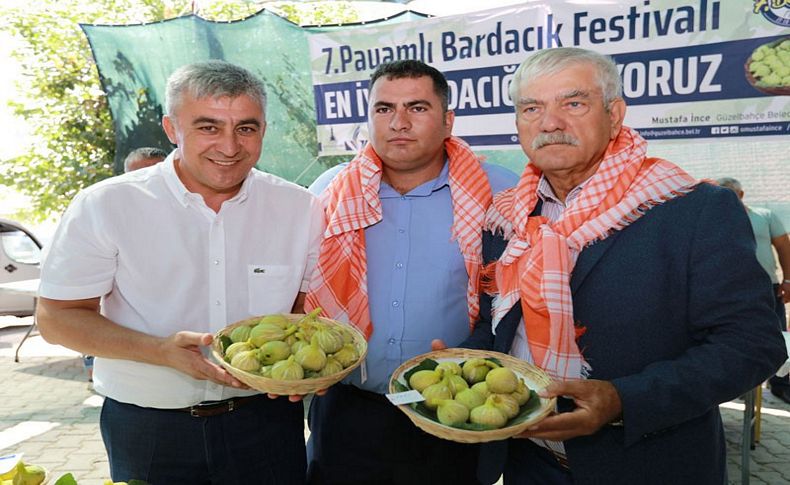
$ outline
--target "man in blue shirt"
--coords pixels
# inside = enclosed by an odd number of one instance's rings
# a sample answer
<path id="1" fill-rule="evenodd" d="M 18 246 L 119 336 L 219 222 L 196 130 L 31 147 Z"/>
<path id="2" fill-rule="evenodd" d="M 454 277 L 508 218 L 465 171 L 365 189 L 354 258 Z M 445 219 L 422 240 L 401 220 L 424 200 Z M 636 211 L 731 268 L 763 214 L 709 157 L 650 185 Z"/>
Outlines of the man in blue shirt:
<path id="1" fill-rule="evenodd" d="M 448 87 L 442 74 L 421 62 L 408 60 L 381 65 L 371 77 L 368 124 L 370 143 L 348 166 L 331 168 L 309 188 L 321 196 L 327 213 L 328 227 L 317 272 L 309 292 L 307 308 L 320 305 L 328 316 L 353 322 L 368 336 L 368 355 L 365 363 L 343 383 L 332 387 L 325 396 L 315 398 L 310 408 L 309 483 L 476 484 L 477 446 L 457 444 L 431 436 L 414 427 L 404 415 L 384 397 L 391 373 L 405 360 L 431 350 L 431 341 L 437 339 L 454 346 L 469 337 L 469 322 L 477 313 L 476 287 L 479 265 L 482 216 L 493 193 L 514 185 L 519 177 L 502 167 L 480 163 L 465 143 L 451 136 L 454 114 L 447 109 Z"/>

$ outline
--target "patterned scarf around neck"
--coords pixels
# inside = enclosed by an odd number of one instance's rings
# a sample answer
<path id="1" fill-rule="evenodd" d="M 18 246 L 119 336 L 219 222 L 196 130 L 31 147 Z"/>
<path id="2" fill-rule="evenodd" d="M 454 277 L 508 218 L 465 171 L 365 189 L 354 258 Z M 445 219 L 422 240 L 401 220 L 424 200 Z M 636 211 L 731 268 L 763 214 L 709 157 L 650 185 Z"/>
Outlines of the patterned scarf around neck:
<path id="1" fill-rule="evenodd" d="M 597 170 L 585 185 L 580 195 L 554 224 L 542 216 L 530 216 L 538 201 L 537 188 L 542 172 L 532 164 L 527 165 L 516 187 L 497 194 L 486 215 L 485 230 L 502 233 L 509 242 L 499 261 L 487 268 L 484 286 L 499 291 L 492 308 L 494 330 L 504 315 L 520 300 L 531 354 L 534 362 L 555 378 L 566 379 L 589 375 L 590 368 L 578 349 L 576 338 L 585 330 L 574 325 L 570 278 L 579 253 L 587 246 L 627 226 L 643 215 L 650 208 L 691 191 L 699 182 L 669 161 L 646 157 L 646 141 L 632 129 L 623 127 L 617 137 L 611 141 Z"/>
<path id="2" fill-rule="evenodd" d="M 369 311 L 367 291 L 367 268 L 364 229 L 382 220 L 382 209 L 379 197 L 379 190 L 382 174 L 382 162 L 369 143 L 350 164 L 336 176 L 321 197 L 325 212 L 327 226 L 321 246 L 317 268 L 311 278 L 305 306 L 308 311 L 320 306 L 330 318 L 348 321 L 357 326 L 368 339 L 374 330 Z M 482 264 L 481 247 L 481 233 L 485 212 L 492 199 L 488 179 L 477 158 L 466 143 L 455 136 L 445 140 L 445 151 L 449 160 L 449 183 L 453 208 L 452 239 L 457 240 L 463 255 L 469 279 L 467 297 L 470 326 L 478 315 L 478 282 Z"/>

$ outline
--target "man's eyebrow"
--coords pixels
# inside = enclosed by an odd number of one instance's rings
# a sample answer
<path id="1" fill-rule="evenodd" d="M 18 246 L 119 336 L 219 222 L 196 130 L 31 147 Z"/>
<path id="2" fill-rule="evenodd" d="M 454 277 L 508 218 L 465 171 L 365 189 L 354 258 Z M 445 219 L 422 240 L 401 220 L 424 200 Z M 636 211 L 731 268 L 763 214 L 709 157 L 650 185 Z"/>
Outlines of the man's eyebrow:
<path id="1" fill-rule="evenodd" d="M 558 95 L 556 99 L 560 100 L 564 99 L 577 98 L 583 98 L 587 99 L 591 97 L 590 91 L 579 89 L 574 89 L 574 90 Z"/>
<path id="2" fill-rule="evenodd" d="M 408 107 L 412 107 L 418 105 L 423 105 L 432 106 L 430 102 L 431 101 L 429 101 L 425 99 L 419 99 L 415 100 L 404 102 L 404 106 L 408 108 Z"/>
<path id="3" fill-rule="evenodd" d="M 249 119 L 244 119 L 239 121 L 236 126 L 249 125 L 253 125 L 257 127 L 261 126 L 261 121 L 255 118 L 247 118 Z"/>
<path id="4" fill-rule="evenodd" d="M 403 106 L 408 107 L 419 105 L 425 105 L 432 106 L 428 100 L 422 99 L 415 100 L 411 100 L 403 103 Z M 396 103 L 389 102 L 385 101 L 378 101 L 372 106 L 377 107 L 386 107 L 391 108 L 396 106 Z"/>
<path id="5" fill-rule="evenodd" d="M 213 118 L 205 116 L 201 116 L 196 118 L 192 121 L 193 126 L 194 125 L 206 123 L 210 124 L 223 125 L 224 123 L 223 121 Z"/>
<path id="6" fill-rule="evenodd" d="M 589 91 L 580 89 L 576 89 L 560 94 L 555 97 L 555 100 L 564 100 L 574 98 L 579 98 L 588 99 L 592 97 L 591 93 Z M 544 104 L 543 102 L 537 99 L 529 97 L 519 97 L 517 103 L 518 105 L 533 104 Z"/>
<path id="7" fill-rule="evenodd" d="M 225 122 L 221 120 L 205 116 L 201 116 L 194 119 L 192 123 L 193 125 L 204 124 L 225 125 Z M 257 127 L 261 126 L 260 120 L 253 118 L 247 118 L 239 121 L 236 126 L 247 125 L 253 125 Z"/>

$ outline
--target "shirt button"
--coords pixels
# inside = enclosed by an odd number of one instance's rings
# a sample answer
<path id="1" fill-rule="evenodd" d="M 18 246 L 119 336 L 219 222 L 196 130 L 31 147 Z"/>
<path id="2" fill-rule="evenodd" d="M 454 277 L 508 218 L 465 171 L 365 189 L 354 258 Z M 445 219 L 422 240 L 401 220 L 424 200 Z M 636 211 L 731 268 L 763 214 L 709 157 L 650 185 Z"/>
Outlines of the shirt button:
<path id="1" fill-rule="evenodd" d="M 399 306 L 399 302 L 398 300 L 394 300 L 392 303 L 393 308 L 394 307 L 398 307 Z"/>
<path id="2" fill-rule="evenodd" d="M 216 300 L 215 304 L 216 306 L 220 306 L 221 305 L 221 301 L 220 300 Z"/>
<path id="3" fill-rule="evenodd" d="M 407 197 L 403 196 L 402 195 L 401 200 L 405 200 L 404 201 L 407 199 L 405 198 Z"/>
<path id="4" fill-rule="evenodd" d="M 395 344 L 396 340 L 394 338 L 390 338 L 388 341 L 389 344 L 391 345 Z"/>
<path id="5" fill-rule="evenodd" d="M 221 262 L 217 259 L 218 260 L 214 260 L 213 263 L 215 265 L 219 265 L 220 263 Z"/>
<path id="6" fill-rule="evenodd" d="M 397 262 L 395 266 L 397 267 L 395 268 L 401 268 L 403 267 L 403 263 L 401 262 Z"/>
<path id="7" fill-rule="evenodd" d="M 405 230 L 401 228 L 402 229 L 398 229 L 398 232 L 402 234 L 403 233 L 405 233 Z"/>

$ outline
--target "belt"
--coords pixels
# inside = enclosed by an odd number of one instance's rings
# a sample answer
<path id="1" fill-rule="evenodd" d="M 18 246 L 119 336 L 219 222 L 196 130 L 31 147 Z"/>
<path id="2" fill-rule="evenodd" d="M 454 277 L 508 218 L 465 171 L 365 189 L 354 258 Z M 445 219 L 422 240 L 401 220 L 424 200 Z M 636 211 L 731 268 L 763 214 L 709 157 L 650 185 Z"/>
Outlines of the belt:
<path id="1" fill-rule="evenodd" d="M 205 402 L 192 406 L 172 410 L 176 411 L 189 413 L 192 417 L 210 417 L 220 415 L 235 410 L 261 396 L 248 396 L 246 397 L 240 397 L 232 398 L 220 401 L 215 401 Z"/>

